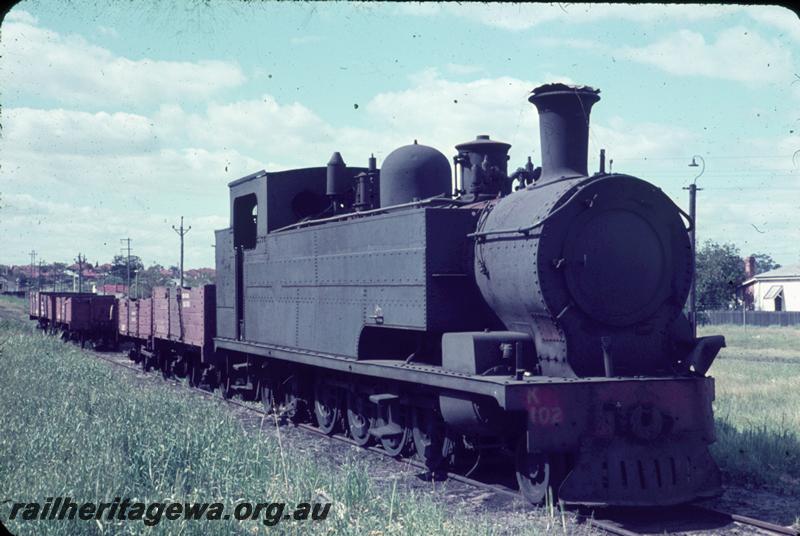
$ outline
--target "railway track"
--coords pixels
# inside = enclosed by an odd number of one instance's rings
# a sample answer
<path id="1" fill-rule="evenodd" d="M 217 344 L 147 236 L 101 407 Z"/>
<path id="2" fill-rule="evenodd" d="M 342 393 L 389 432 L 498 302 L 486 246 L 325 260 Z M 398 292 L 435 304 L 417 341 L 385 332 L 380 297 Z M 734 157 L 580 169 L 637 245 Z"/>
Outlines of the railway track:
<path id="1" fill-rule="evenodd" d="M 667 509 L 604 509 L 596 510 L 568 507 L 580 523 L 617 536 L 641 536 L 651 534 L 694 533 L 728 531 L 733 527 L 750 529 L 752 533 L 800 536 L 800 531 L 794 528 L 780 525 L 735 513 L 728 513 L 697 505 L 686 505 Z M 295 426 L 311 434 L 356 447 L 395 461 L 406 466 L 412 466 L 423 471 L 428 471 L 423 463 L 411 457 L 396 457 L 375 446 L 361 447 L 353 440 L 342 434 L 329 435 L 309 424 L 300 423 Z M 518 490 L 513 487 L 494 483 L 489 483 L 455 472 L 449 472 L 443 477 L 469 486 L 524 502 Z M 271 415 L 262 409 L 233 399 L 228 399 L 202 389 L 185 384 L 184 387 L 208 398 L 264 416 Z M 111 364 L 139 373 L 143 372 L 140 366 L 131 365 L 124 353 L 113 353 L 88 350 L 93 355 Z"/>

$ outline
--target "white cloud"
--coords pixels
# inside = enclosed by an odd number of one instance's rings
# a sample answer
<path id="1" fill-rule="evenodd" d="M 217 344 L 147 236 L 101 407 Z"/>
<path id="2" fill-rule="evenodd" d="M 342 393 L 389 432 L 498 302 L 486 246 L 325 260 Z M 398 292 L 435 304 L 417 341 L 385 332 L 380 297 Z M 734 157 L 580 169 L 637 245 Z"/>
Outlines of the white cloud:
<path id="1" fill-rule="evenodd" d="M 32 15 L 32 14 L 25 10 L 13 9 L 5 15 L 4 21 L 5 23 L 14 22 L 19 22 L 34 25 L 38 23 L 38 18 Z"/>
<path id="2" fill-rule="evenodd" d="M 624 47 L 618 51 L 621 56 L 637 62 L 652 65 L 672 74 L 686 76 L 699 76 L 759 84 L 773 82 L 783 82 L 790 79 L 793 68 L 791 52 L 777 43 L 766 39 L 744 27 L 734 27 L 721 31 L 713 42 L 707 42 L 702 34 L 688 30 L 680 30 L 652 44 L 640 48 Z"/>
<path id="3" fill-rule="evenodd" d="M 114 113 L 100 112 L 94 113 L 60 109 L 43 110 L 22 107 L 4 110 L 4 123 L 5 137 L 3 145 L 4 151 L 12 152 L 26 150 L 51 154 L 55 153 L 78 154 L 120 154 L 151 151 L 158 148 L 158 141 L 152 124 L 146 116 L 119 112 Z"/>
<path id="4" fill-rule="evenodd" d="M 649 156 L 654 157 L 666 154 L 680 154 L 683 148 L 691 145 L 697 136 L 685 127 L 652 123 L 644 123 L 634 124 L 619 117 L 611 117 L 607 124 L 600 124 L 596 121 L 592 122 L 589 148 L 590 156 L 594 159 L 601 148 L 605 148 L 610 158 L 619 160 L 632 159 L 638 159 Z"/>
<path id="5" fill-rule="evenodd" d="M 3 25 L 3 37 L 0 47 L 3 67 L 0 82 L 3 86 L 5 100 L 18 95 L 45 97 L 59 102 L 96 108 L 111 105 L 127 108 L 168 101 L 205 99 L 224 90 L 240 86 L 246 79 L 240 67 L 236 63 L 213 60 L 201 60 L 196 62 L 151 60 L 147 58 L 133 59 L 115 55 L 107 49 L 94 45 L 77 35 L 64 35 L 36 26 L 34 21 L 10 21 Z"/>
<path id="6" fill-rule="evenodd" d="M 176 218 L 174 213 L 162 213 L 138 210 L 134 207 L 119 209 L 44 200 L 40 197 L 28 194 L 4 194 L 3 218 L 0 222 L 0 232 L 4 237 L 4 249 L 11 251 L 18 249 L 24 251 L 35 246 L 46 261 L 63 261 L 74 258 L 78 252 L 86 254 L 90 262 L 108 260 L 119 251 L 119 237 L 132 237 L 134 252 L 148 264 L 155 261 L 167 264 L 177 264 L 179 255 L 176 238 L 170 227 Z M 188 220 L 193 230 L 187 234 L 186 261 L 187 266 L 213 266 L 213 230 L 227 226 L 227 214 L 209 216 L 196 216 Z M 42 237 L 59 236 L 59 240 L 45 241 Z"/>
<path id="7" fill-rule="evenodd" d="M 603 20 L 622 20 L 640 23 L 659 23 L 669 18 L 685 21 L 692 21 L 710 19 L 741 11 L 742 7 L 736 6 L 710 5 L 612 4 L 570 3 L 503 3 L 493 4 L 491 9 L 487 9 L 486 4 L 476 3 L 445 3 L 432 5 L 404 4 L 398 7 L 398 13 L 420 16 L 433 16 L 441 14 L 468 19 L 478 23 L 507 30 L 517 31 L 524 30 L 554 22 L 564 22 L 574 24 L 588 23 Z"/>

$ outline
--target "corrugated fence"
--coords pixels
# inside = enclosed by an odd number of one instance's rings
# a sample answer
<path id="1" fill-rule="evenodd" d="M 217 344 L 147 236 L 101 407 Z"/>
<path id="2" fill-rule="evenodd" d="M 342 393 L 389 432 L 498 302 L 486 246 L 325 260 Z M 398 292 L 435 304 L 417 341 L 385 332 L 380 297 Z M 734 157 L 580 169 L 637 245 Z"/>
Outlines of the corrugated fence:
<path id="1" fill-rule="evenodd" d="M 719 311 L 704 311 L 698 313 L 698 322 L 702 324 L 713 325 L 729 324 L 761 326 L 800 326 L 800 311 L 749 311 L 721 310 Z"/>

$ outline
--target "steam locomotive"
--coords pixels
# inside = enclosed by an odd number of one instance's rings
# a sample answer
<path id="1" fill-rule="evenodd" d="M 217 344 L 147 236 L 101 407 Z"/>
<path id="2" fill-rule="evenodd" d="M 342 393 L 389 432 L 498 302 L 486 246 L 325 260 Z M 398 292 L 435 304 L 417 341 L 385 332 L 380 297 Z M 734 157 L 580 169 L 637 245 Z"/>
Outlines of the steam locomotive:
<path id="1" fill-rule="evenodd" d="M 715 440 L 713 416 L 714 380 L 705 375 L 724 342 L 723 337 L 698 337 L 683 311 L 694 272 L 687 226 L 694 223 L 655 185 L 632 176 L 601 170 L 590 175 L 587 169 L 589 114 L 600 93 L 591 87 L 548 84 L 534 89 L 529 99 L 539 111 L 542 162 L 508 173 L 509 145 L 483 136 L 456 146 L 454 178 L 447 156 L 416 142 L 389 153 L 379 170 L 372 156 L 365 167 L 347 166 L 338 151 L 325 166 L 275 172 L 261 171 L 229 183 L 231 227 L 216 231 L 216 292 L 203 300 L 203 351 L 183 351 L 183 323 L 169 343 L 145 342 L 135 352 L 138 360 L 189 375 L 195 384 L 221 388 L 224 395 L 262 401 L 267 409 L 297 421 L 310 420 L 326 433 L 346 432 L 359 446 L 377 443 L 391 455 L 417 454 L 435 477 L 466 452 L 509 452 L 522 494 L 533 503 L 543 502 L 550 487 L 564 503 L 594 505 L 669 505 L 720 494 L 720 475 L 707 447 Z M 184 291 L 175 292 L 176 318 L 181 315 Z"/>

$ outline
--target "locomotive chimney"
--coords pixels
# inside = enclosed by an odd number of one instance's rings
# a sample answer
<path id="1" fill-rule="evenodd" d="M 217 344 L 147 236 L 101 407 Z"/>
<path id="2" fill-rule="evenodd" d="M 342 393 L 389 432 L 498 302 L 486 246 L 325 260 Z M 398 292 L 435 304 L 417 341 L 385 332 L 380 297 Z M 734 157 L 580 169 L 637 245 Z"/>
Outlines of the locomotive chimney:
<path id="1" fill-rule="evenodd" d="M 588 155 L 588 132 L 591 107 L 599 100 L 599 91 L 587 86 L 571 86 L 559 83 L 542 85 L 534 89 L 528 100 L 537 107 L 539 113 L 542 160 L 542 181 L 554 180 L 566 177 L 588 175 L 587 161 Z"/>

